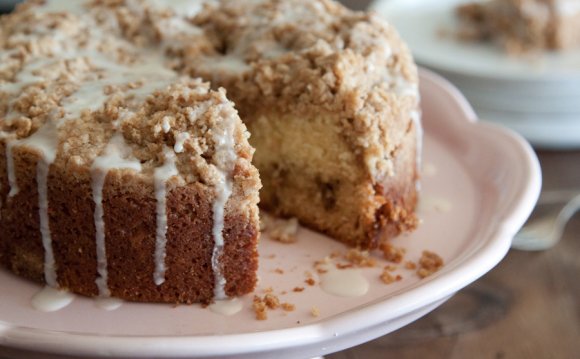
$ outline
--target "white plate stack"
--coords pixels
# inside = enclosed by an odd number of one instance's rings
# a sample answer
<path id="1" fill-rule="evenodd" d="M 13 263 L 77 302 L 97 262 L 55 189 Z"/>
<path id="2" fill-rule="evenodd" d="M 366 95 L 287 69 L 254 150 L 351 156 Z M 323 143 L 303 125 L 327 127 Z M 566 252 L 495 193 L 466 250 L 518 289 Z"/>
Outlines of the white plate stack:
<path id="1" fill-rule="evenodd" d="M 580 49 L 561 53 L 533 54 L 515 57 L 507 55 L 500 47 L 492 44 L 482 44 L 461 42 L 453 35 L 458 30 L 454 10 L 458 5 L 474 0 L 376 0 L 370 7 L 395 26 L 412 51 L 418 64 L 431 68 L 449 79 L 464 93 L 482 119 L 503 124 L 519 132 L 538 148 L 580 148 Z"/>

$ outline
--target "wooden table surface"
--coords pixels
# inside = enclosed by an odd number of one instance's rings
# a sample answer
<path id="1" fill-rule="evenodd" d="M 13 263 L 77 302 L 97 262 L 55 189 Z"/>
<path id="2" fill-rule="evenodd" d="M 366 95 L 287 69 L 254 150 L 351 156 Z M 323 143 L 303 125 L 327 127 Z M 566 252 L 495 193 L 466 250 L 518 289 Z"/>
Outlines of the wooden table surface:
<path id="1" fill-rule="evenodd" d="M 528 252 L 511 250 L 501 263 L 486 275 L 458 293 L 446 303 L 425 317 L 393 333 L 362 345 L 325 357 L 329 359 L 418 358 L 424 359 L 485 358 L 509 359 L 514 358 L 580 358 L 580 213 L 569 222 L 562 240 L 554 248 L 541 252 Z M 541 163 L 543 179 L 543 193 L 562 190 L 580 191 L 580 151 L 538 151 L 537 154 Z M 349 7 L 359 9 L 366 7 L 369 0 L 341 0 Z"/>

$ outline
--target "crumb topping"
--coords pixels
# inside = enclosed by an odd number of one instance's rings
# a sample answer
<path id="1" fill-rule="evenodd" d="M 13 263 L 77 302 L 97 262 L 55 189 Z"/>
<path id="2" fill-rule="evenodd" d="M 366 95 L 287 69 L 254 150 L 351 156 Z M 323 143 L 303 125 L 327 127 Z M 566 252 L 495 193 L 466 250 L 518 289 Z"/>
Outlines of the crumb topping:
<path id="1" fill-rule="evenodd" d="M 419 277 L 424 278 L 429 276 L 436 272 L 443 267 L 444 263 L 443 259 L 437 254 L 433 252 L 429 251 L 423 251 L 420 259 L 419 260 L 419 268 L 417 269 L 417 273 Z"/>
<path id="2" fill-rule="evenodd" d="M 345 253 L 335 252 L 321 260 L 314 261 L 313 265 L 318 274 L 322 274 L 327 273 L 330 265 L 333 265 L 339 270 L 358 268 L 374 268 L 381 267 L 378 277 L 385 284 L 391 284 L 403 280 L 403 276 L 400 273 L 402 269 L 415 272 L 422 279 L 431 275 L 439 270 L 443 267 L 444 263 L 443 259 L 436 253 L 426 250 L 423 251 L 421 256 L 416 262 L 409 260 L 405 260 L 407 250 L 403 247 L 397 247 L 388 242 L 384 242 L 377 251 L 383 256 L 373 256 L 373 252 L 350 249 Z"/>
<path id="3" fill-rule="evenodd" d="M 262 212 L 260 217 L 261 221 L 261 230 L 269 235 L 271 239 L 279 242 L 288 244 L 296 242 L 298 238 L 297 235 L 299 227 L 299 223 L 296 218 L 284 219 L 274 217 Z"/>
<path id="4" fill-rule="evenodd" d="M 88 166 L 104 151 L 115 132 L 121 132 L 134 157 L 142 163 L 142 172 L 149 173 L 164 163 L 164 148 L 170 147 L 177 154 L 177 166 L 183 180 L 211 185 L 221 180 L 219 174 L 232 166 L 225 160 L 231 150 L 241 160 L 236 164 L 248 171 L 253 151 L 246 141 L 249 135 L 224 91 L 212 91 L 207 83 L 184 76 L 174 70 L 174 56 L 170 56 L 175 47 L 191 42 L 203 46 L 201 30 L 176 14 L 172 8 L 163 8 L 155 1 L 132 0 L 120 1 L 79 1 L 72 5 L 65 1 L 48 0 L 27 2 L 11 15 L 2 17 L 0 39 L 0 137 L 15 146 L 26 145 L 42 153 L 53 153 L 57 161 L 76 166 Z M 232 135 L 236 146 L 230 150 L 222 147 L 220 135 L 234 123 L 235 131 Z M 49 134 L 41 129 L 48 127 L 57 129 Z"/>
<path id="5" fill-rule="evenodd" d="M 268 317 L 267 312 L 268 308 L 264 300 L 258 296 L 254 296 L 253 303 L 253 309 L 257 320 L 267 320 Z"/>
<path id="6" fill-rule="evenodd" d="M 118 125 L 130 147 L 141 149 L 133 155 L 144 162 L 144 172 L 160 165 L 164 144 L 178 152 L 178 164 L 192 155 L 197 162 L 211 157 L 214 144 L 208 131 L 217 118 L 205 114 L 207 97 L 226 111 L 219 116 L 235 121 L 237 116 L 231 104 L 218 95 L 207 95 L 207 85 L 181 77 L 189 75 L 211 80 L 213 85 L 226 87 L 239 108 L 245 113 L 265 107 L 301 112 L 313 107 L 342 114 L 345 137 L 364 158 L 371 176 L 388 173 L 391 155 L 397 144 L 386 141 L 390 131 L 406 131 L 413 111 L 418 109 L 417 73 L 409 52 L 392 27 L 375 15 L 351 11 L 329 0 L 251 1 L 194 1 L 188 6 L 151 0 L 87 0 L 70 3 L 63 0 L 34 0 L 21 5 L 15 13 L 3 17 L 0 23 L 0 110 L 2 138 L 19 139 L 29 137 L 47 122 L 56 122 L 59 128 L 57 143 L 59 156 L 80 165 L 91 162 L 105 146 Z M 199 173 L 184 173 L 185 180 L 212 179 L 211 168 L 216 160 L 201 165 Z M 243 157 L 251 157 L 252 150 L 247 146 L 235 150 Z M 243 125 L 236 137 L 249 137 Z M 386 117 L 402 124 L 385 124 Z M 145 141 L 152 146 L 140 147 Z M 96 146 L 80 146 L 89 143 Z"/>
<path id="7" fill-rule="evenodd" d="M 398 247 L 394 246 L 391 243 L 385 242 L 380 245 L 380 250 L 382 251 L 384 259 L 391 262 L 399 264 L 404 260 L 406 249 L 402 247 Z"/>
<path id="8" fill-rule="evenodd" d="M 358 267 L 373 267 L 377 265 L 375 258 L 373 258 L 368 250 L 362 251 L 358 249 L 350 249 L 344 257 L 348 262 Z"/>
<path id="9" fill-rule="evenodd" d="M 384 269 L 380 277 L 381 281 L 385 284 L 391 284 L 402 280 L 403 278 L 402 276 L 397 274 L 397 275 L 392 274 L 389 269 Z"/>
<path id="10" fill-rule="evenodd" d="M 257 320 L 268 320 L 268 311 L 279 309 L 283 310 L 285 312 L 291 312 L 295 310 L 295 305 L 291 303 L 285 302 L 281 302 L 279 298 L 275 295 L 271 293 L 267 293 L 262 297 L 256 295 L 253 299 L 253 309 Z"/>
<path id="11" fill-rule="evenodd" d="M 285 302 L 281 304 L 282 309 L 287 312 L 291 312 L 295 310 L 295 305 L 290 303 Z"/>
<path id="12" fill-rule="evenodd" d="M 280 306 L 280 302 L 278 297 L 270 293 L 267 293 L 263 298 L 263 300 L 267 307 L 271 309 L 276 309 Z"/>
<path id="13" fill-rule="evenodd" d="M 276 109 L 282 113 L 303 114 L 314 111 L 341 114 L 344 138 L 363 158 L 372 178 L 388 172 L 392 153 L 398 144 L 388 140 L 397 131 L 399 136 L 407 131 L 413 112 L 418 112 L 418 100 L 417 71 L 409 51 L 391 26 L 374 14 L 350 11 L 338 3 L 327 0 L 307 1 L 303 0 L 273 1 L 262 0 L 247 2 L 224 0 L 209 4 L 193 19 L 194 23 L 204 30 L 213 47 L 205 56 L 186 56 L 185 68 L 188 73 L 212 80 L 213 85 L 225 87 L 240 109 L 243 117 L 247 113 L 259 113 L 265 108 Z M 392 119 L 391 123 L 386 123 L 386 119 Z"/>
<path id="14" fill-rule="evenodd" d="M 297 232 L 298 234 L 298 221 L 296 218 L 284 219 L 276 219 L 270 218 L 267 227 L 267 232 L 271 239 L 283 243 L 295 243 L 298 239 Z"/>
<path id="15" fill-rule="evenodd" d="M 320 309 L 316 306 L 312 306 L 310 312 L 313 317 L 319 317 L 320 315 Z"/>

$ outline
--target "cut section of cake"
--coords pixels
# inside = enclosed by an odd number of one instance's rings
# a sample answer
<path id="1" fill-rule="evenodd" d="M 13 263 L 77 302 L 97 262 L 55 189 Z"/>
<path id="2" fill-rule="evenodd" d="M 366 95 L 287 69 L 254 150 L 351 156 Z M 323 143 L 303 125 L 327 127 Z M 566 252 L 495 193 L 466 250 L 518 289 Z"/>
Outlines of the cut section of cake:
<path id="1" fill-rule="evenodd" d="M 2 101 L 2 128 L 0 256 L 2 263 L 16 273 L 58 287 L 89 296 L 112 296 L 133 301 L 204 302 L 251 292 L 256 284 L 258 223 L 258 192 L 260 185 L 257 171 L 251 164 L 253 151 L 247 141 L 249 134 L 224 91 L 213 91 L 202 81 L 181 77 L 165 67 L 165 56 L 116 33 L 117 27 L 97 23 L 100 14 L 111 10 L 96 7 L 92 16 L 80 16 L 70 12 L 42 13 L 43 6 L 29 11 L 25 8 L 3 20 L 3 57 L 0 90 Z"/>
<path id="2" fill-rule="evenodd" d="M 460 37 L 467 40 L 488 41 L 497 42 L 509 52 L 515 54 L 541 50 L 566 50 L 580 47 L 580 1 L 576 0 L 494 0 L 482 2 L 474 2 L 457 7 L 457 13 L 461 21 Z"/>
<path id="3" fill-rule="evenodd" d="M 185 68 L 190 74 L 210 80 L 213 85 L 227 88 L 251 134 L 250 142 L 256 149 L 255 164 L 259 170 L 264 187 L 261 192 L 261 206 L 278 215 L 298 218 L 301 223 L 353 246 L 372 249 L 381 241 L 414 228 L 417 222 L 414 212 L 417 196 L 421 133 L 417 71 L 409 51 L 393 28 L 375 15 L 351 11 L 334 2 L 321 0 L 260 1 L 244 2 L 226 0 L 206 7 L 193 21 L 204 29 L 213 46 L 208 55 L 186 57 Z"/>

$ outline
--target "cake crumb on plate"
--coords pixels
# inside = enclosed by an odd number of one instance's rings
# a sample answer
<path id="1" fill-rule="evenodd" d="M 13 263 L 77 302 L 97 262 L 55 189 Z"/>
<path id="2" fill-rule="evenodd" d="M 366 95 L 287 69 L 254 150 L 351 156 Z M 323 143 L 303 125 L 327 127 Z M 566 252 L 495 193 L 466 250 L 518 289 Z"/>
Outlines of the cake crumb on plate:
<path id="1" fill-rule="evenodd" d="M 419 260 L 419 269 L 416 271 L 420 278 L 424 278 L 431 275 L 436 272 L 442 267 L 443 267 L 444 263 L 443 259 L 437 254 L 433 252 L 425 250 L 422 254 L 421 258 Z"/>
<path id="2" fill-rule="evenodd" d="M 382 251 L 384 259 L 391 262 L 396 263 L 401 263 L 403 260 L 406 253 L 406 249 L 401 247 L 396 247 L 389 243 L 382 243 L 380 246 L 380 250 Z"/>
<path id="3" fill-rule="evenodd" d="M 312 306 L 311 309 L 311 315 L 314 317 L 319 317 L 320 315 L 320 311 L 318 307 L 316 306 Z"/>

